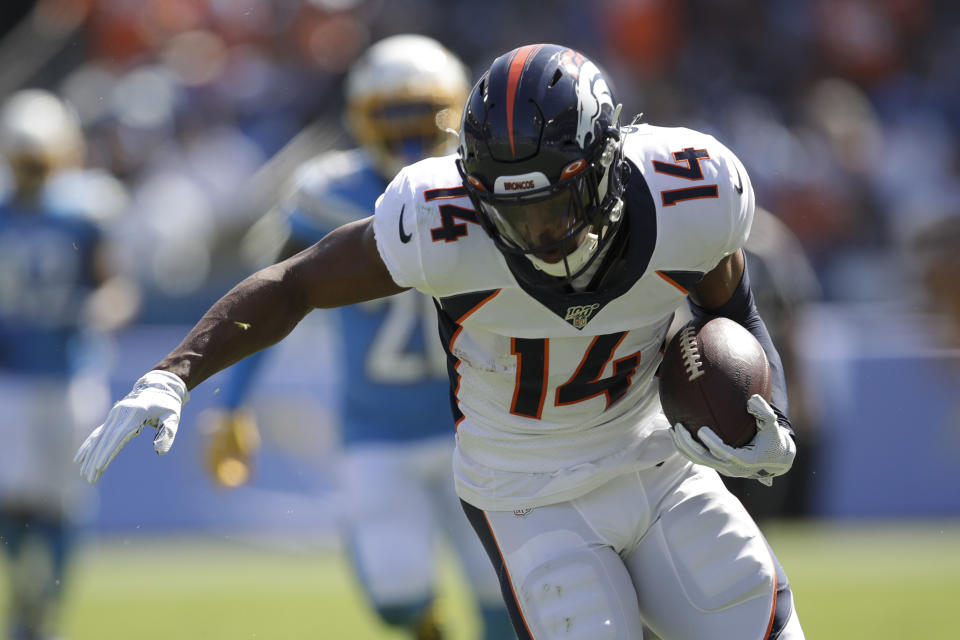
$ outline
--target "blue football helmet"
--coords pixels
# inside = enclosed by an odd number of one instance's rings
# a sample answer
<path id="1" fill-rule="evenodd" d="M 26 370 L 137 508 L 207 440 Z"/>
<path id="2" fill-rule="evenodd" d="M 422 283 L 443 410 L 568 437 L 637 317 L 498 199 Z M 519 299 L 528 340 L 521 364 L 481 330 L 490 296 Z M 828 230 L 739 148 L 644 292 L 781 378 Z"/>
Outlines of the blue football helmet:
<path id="1" fill-rule="evenodd" d="M 577 51 L 557 45 L 537 44 L 518 48 L 497 58 L 469 94 L 462 119 L 458 165 L 463 181 L 477 211 L 478 220 L 512 265 L 517 265 L 516 256 L 524 256 L 535 268 L 513 269 L 516 274 L 531 284 L 552 286 L 571 282 L 586 272 L 619 227 L 623 208 L 622 143 L 618 125 L 619 107 L 600 68 Z"/>

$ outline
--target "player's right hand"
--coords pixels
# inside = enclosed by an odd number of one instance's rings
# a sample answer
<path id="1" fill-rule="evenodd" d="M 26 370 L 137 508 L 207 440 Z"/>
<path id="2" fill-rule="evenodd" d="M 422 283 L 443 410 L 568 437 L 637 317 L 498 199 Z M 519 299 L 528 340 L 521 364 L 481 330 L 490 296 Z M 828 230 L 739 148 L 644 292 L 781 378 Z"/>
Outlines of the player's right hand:
<path id="1" fill-rule="evenodd" d="M 671 434 L 678 449 L 693 462 L 711 467 L 729 477 L 742 477 L 755 479 L 767 486 L 772 486 L 773 478 L 787 472 L 792 465 L 796 452 L 796 446 L 789 431 L 779 424 L 777 414 L 768 402 L 755 393 L 748 399 L 747 410 L 757 421 L 757 432 L 752 441 L 738 448 L 727 445 L 713 430 L 706 426 L 700 428 L 697 433 L 702 444 L 698 443 L 688 429 L 679 423 L 673 427 Z"/>
<path id="2" fill-rule="evenodd" d="M 183 380 L 174 374 L 166 371 L 156 370 L 149 372 L 138 380 L 129 394 L 113 406 L 103 424 L 95 429 L 82 444 L 74 458 L 74 462 L 81 464 L 81 475 L 91 484 L 96 483 L 101 475 L 121 449 L 147 425 L 155 428 L 154 448 L 159 455 L 164 455 L 170 450 L 177 432 L 182 407 L 189 399 L 189 393 Z"/>

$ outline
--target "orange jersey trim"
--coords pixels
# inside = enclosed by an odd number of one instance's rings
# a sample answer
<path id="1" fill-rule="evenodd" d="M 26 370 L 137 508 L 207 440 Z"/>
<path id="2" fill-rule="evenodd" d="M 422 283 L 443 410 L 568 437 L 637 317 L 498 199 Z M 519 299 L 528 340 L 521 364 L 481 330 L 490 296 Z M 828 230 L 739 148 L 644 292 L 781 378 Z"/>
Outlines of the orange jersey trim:
<path id="1" fill-rule="evenodd" d="M 763 640 L 768 640 L 772 631 L 775 618 L 777 603 L 778 599 L 777 595 L 778 589 L 778 582 L 776 570 L 776 565 L 771 555 L 771 562 L 773 565 L 773 590 L 771 612 L 765 634 L 763 636 Z"/>
<path id="2" fill-rule="evenodd" d="M 674 280 L 659 270 L 654 272 L 665 281 L 672 286 L 681 291 L 684 295 L 688 295 L 689 291 Z"/>
<path id="3" fill-rule="evenodd" d="M 462 322 L 481 307 L 491 300 L 501 292 L 501 289 L 497 289 L 466 312 L 459 317 L 456 321 L 457 325 L 460 325 L 453 334 L 448 345 L 448 350 L 451 355 L 453 352 L 453 347 L 456 341 L 463 329 Z M 459 371 L 461 360 L 457 359 L 454 369 L 457 375 L 456 387 L 454 391 L 454 395 L 459 405 L 459 395 L 462 378 Z M 459 428 L 460 423 L 465 419 L 465 415 L 455 422 L 455 431 Z"/>
<path id="4" fill-rule="evenodd" d="M 462 325 L 464 321 L 481 307 L 491 300 L 500 293 L 503 289 L 497 289 L 487 297 L 480 301 L 473 307 L 460 316 L 456 321 L 458 325 Z M 452 347 L 454 341 L 460 330 L 459 328 L 451 341 L 450 346 Z"/>
<path id="5" fill-rule="evenodd" d="M 486 511 L 483 511 L 484 518 L 486 521 L 489 533 L 495 544 L 501 560 L 501 565 L 506 574 L 508 583 L 519 614 L 530 638 L 534 637 L 525 616 L 516 593 L 511 575 L 495 533 L 487 515 Z"/>

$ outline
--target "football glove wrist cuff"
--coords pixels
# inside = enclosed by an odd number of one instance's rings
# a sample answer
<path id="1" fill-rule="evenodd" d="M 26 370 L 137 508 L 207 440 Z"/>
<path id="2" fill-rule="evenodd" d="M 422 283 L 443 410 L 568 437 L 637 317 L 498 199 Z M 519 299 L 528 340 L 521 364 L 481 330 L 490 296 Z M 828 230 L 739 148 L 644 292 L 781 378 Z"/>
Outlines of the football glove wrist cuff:
<path id="1" fill-rule="evenodd" d="M 777 424 L 782 428 L 787 430 L 793 440 L 795 441 L 795 432 L 788 416 L 775 405 L 772 403 L 768 403 L 775 413 L 777 420 Z"/>
<path id="2" fill-rule="evenodd" d="M 147 386 L 164 389 L 172 393 L 184 404 L 189 401 L 190 395 L 185 383 L 180 377 L 168 371 L 162 370 L 151 370 L 139 379 L 135 385 L 134 390 L 145 388 Z"/>

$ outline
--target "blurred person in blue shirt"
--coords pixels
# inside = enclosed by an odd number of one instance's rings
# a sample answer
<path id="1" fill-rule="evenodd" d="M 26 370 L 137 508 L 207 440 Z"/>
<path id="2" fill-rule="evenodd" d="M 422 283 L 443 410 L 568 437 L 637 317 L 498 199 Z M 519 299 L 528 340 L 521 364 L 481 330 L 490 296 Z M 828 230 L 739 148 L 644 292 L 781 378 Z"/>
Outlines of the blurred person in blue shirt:
<path id="1" fill-rule="evenodd" d="M 8 97 L 0 112 L 0 147 L 7 180 L 0 201 L 0 408 L 0 541 L 10 588 L 5 623 L 11 640 L 53 637 L 57 626 L 57 612 L 75 527 L 83 508 L 83 488 L 73 477 L 71 453 L 83 431 L 109 403 L 98 336 L 128 320 L 136 308 L 136 294 L 125 281 L 111 276 L 103 225 L 123 207 L 124 188 L 108 174 L 81 168 L 85 146 L 81 129 L 69 105 L 50 92 L 27 88 Z"/>
<path id="2" fill-rule="evenodd" d="M 452 468 L 454 438 L 444 352 L 439 338 L 432 299 L 410 290 L 390 298 L 341 309 L 342 370 L 341 423 L 344 449 L 342 487 L 347 508 L 344 535 L 356 574 L 378 615 L 389 625 L 407 630 L 413 638 L 442 638 L 435 607 L 438 542 L 445 537 L 458 554 L 475 595 L 487 640 L 514 637 L 494 572 L 455 495 Z M 422 36 L 398 35 L 377 42 L 355 63 L 346 79 L 346 122 L 358 148 L 323 153 L 300 166 L 281 205 L 260 222 L 261 235 L 285 238 L 285 245 L 273 259 L 283 259 L 313 244 L 341 224 L 367 217 L 392 177 L 406 165 L 426 157 L 453 152 L 457 139 L 454 133 L 470 84 L 463 62 L 436 41 Z M 266 351 L 237 363 L 222 393 L 228 410 L 211 433 L 207 455 L 216 483 L 236 487 L 247 482 L 260 440 L 256 425 L 243 407 L 252 378 Z M 275 233 L 263 233 L 263 227 L 273 226 Z"/>

